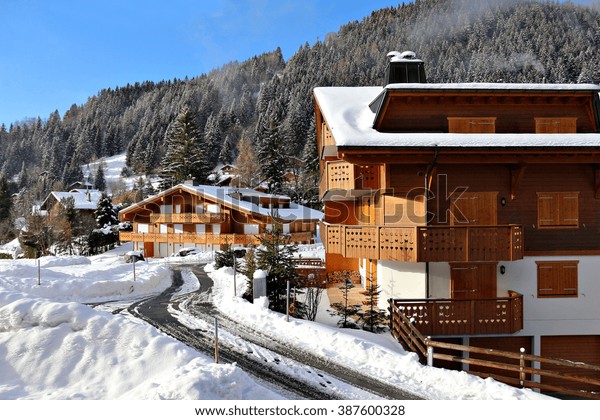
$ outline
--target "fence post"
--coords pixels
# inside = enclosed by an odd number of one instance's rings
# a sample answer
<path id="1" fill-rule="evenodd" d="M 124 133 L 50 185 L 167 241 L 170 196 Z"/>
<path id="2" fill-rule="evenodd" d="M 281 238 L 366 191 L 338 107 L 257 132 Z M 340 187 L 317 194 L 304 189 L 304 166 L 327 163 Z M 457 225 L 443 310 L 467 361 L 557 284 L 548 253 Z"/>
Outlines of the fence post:
<path id="1" fill-rule="evenodd" d="M 521 347 L 520 350 L 519 370 L 520 370 L 519 376 L 520 382 L 520 386 L 524 388 L 525 375 L 524 371 L 525 365 L 525 361 L 524 356 L 525 352 L 525 348 Z"/>
<path id="2" fill-rule="evenodd" d="M 433 348 L 429 343 L 429 342 L 431 338 L 430 336 L 427 336 L 425 340 L 425 343 L 427 347 L 427 365 L 432 367 L 433 365 Z"/>

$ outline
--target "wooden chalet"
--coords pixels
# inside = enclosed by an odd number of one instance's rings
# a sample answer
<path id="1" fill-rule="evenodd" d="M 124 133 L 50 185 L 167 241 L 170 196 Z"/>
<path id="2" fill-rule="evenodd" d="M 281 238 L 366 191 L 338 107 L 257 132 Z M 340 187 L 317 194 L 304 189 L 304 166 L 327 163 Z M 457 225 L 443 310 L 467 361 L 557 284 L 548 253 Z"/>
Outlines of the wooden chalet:
<path id="1" fill-rule="evenodd" d="M 75 210 L 80 214 L 93 216 L 93 215 L 97 208 L 98 203 L 103 192 L 93 189 L 76 189 L 78 188 L 67 191 L 54 191 L 49 194 L 39 207 L 39 210 L 45 213 L 49 212 L 56 206 L 62 206 L 59 208 L 64 209 L 67 200 L 72 200 L 73 205 Z"/>
<path id="2" fill-rule="evenodd" d="M 177 185 L 120 211 L 119 216 L 121 222 L 132 222 L 132 231 L 120 233 L 120 241 L 133 241 L 135 250 L 142 250 L 146 257 L 166 257 L 185 248 L 196 248 L 202 250 L 218 250 L 225 244 L 233 246 L 245 246 L 258 243 L 258 236 L 277 223 L 281 224 L 283 231 L 291 235 L 292 241 L 298 243 L 312 243 L 316 230 L 317 224 L 322 217 L 322 213 L 293 203 L 288 196 L 266 194 L 250 189 L 197 185 L 190 182 Z"/>
<path id="3" fill-rule="evenodd" d="M 364 282 L 375 281 L 383 291 L 378 305 L 404 313 L 423 334 L 458 343 L 517 351 L 522 347 L 534 354 L 600 364 L 600 155 L 600 85 L 588 84 L 426 83 L 423 63 L 412 54 L 391 53 L 384 87 L 318 87 L 314 91 L 321 174 L 320 192 L 326 212 L 321 227 L 328 271 L 359 269 Z"/>

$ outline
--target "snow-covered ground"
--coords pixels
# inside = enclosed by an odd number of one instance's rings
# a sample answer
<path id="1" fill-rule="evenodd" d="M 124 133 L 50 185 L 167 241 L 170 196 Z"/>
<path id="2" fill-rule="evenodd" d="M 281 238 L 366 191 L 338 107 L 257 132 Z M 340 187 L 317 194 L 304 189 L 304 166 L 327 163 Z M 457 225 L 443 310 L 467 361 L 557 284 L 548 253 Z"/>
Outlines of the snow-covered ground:
<path id="1" fill-rule="evenodd" d="M 283 395 L 264 387 L 235 365 L 213 363 L 212 359 L 184 345 L 136 319 L 91 308 L 81 303 L 119 300 L 128 301 L 162 291 L 169 286 L 171 278 L 166 260 L 154 259 L 136 263 L 134 281 L 132 264 L 123 263 L 123 254 L 130 249 L 126 246 L 94 257 L 45 257 L 40 259 L 38 284 L 38 263 L 34 260 L 0 260 L 0 399 L 117 399 L 240 400 L 283 399 Z M 288 324 L 282 315 L 269 311 L 264 304 L 251 304 L 232 294 L 232 269 L 213 270 L 210 264 L 206 269 L 215 282 L 213 297 L 217 306 L 239 322 L 248 324 L 292 345 L 304 347 L 323 357 L 331 358 L 402 387 L 427 399 L 447 400 L 470 399 L 546 399 L 539 394 L 506 386 L 490 379 L 484 380 L 464 373 L 426 367 L 419 364 L 415 355 L 404 351 L 387 335 L 376 335 L 361 331 L 341 330 L 325 323 L 292 319 Z M 198 288 L 198 279 L 192 275 L 185 275 L 186 291 Z M 207 262 L 211 255 L 198 255 L 180 259 L 189 262 Z M 244 281 L 239 276 L 237 296 L 243 292 Z M 305 251 L 307 256 L 319 250 L 312 248 Z"/>

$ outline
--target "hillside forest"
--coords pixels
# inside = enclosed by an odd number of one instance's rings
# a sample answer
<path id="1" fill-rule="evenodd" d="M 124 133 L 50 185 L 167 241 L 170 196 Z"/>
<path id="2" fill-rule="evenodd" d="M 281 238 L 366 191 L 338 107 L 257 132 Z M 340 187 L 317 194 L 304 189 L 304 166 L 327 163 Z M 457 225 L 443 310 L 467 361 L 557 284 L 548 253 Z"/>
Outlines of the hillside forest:
<path id="1" fill-rule="evenodd" d="M 201 182 L 210 182 L 217 163 L 238 165 L 243 185 L 251 187 L 266 181 L 271 192 L 288 194 L 296 201 L 319 208 L 317 189 L 319 175 L 314 122 L 313 88 L 317 86 L 383 85 L 387 51 L 413 50 L 425 62 L 428 82 L 600 83 L 600 9 L 559 2 L 504 0 L 478 2 L 467 0 L 416 0 L 410 3 L 375 11 L 360 21 L 350 22 L 311 45 L 302 45 L 286 62 L 280 49 L 239 62 L 231 62 L 208 73 L 188 78 L 158 81 L 135 81 L 125 86 L 105 88 L 80 105 L 73 104 L 62 116 L 57 110 L 49 115 L 0 126 L 0 241 L 15 235 L 14 220 L 29 214 L 33 205 L 44 199 L 50 191 L 59 191 L 86 177 L 83 169 L 89 162 L 121 153 L 127 156 L 123 176 L 140 178 L 134 192 L 112 185 L 113 202 L 127 204 L 155 192 L 146 180 L 151 176 L 163 178 L 163 188 L 192 176 Z M 104 188 L 100 173 L 90 173 L 88 181 Z M 295 183 L 283 182 L 286 171 L 301 175 Z"/>

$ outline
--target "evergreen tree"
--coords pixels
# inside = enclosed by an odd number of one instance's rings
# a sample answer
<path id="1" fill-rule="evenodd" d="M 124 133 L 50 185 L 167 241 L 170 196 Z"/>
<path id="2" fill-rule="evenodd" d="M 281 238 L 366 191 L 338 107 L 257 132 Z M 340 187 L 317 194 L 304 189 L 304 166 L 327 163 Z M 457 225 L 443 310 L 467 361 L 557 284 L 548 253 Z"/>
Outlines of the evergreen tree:
<path id="1" fill-rule="evenodd" d="M 233 267 L 235 259 L 235 252 L 232 246 L 226 243 L 222 245 L 222 250 L 215 252 L 215 263 L 214 267 L 217 269 L 224 267 Z M 237 270 L 239 270 L 239 265 L 236 261 L 235 265 Z"/>
<path id="2" fill-rule="evenodd" d="M 219 156 L 219 161 L 224 164 L 230 164 L 233 162 L 234 148 L 233 141 L 230 135 L 227 135 L 221 149 Z"/>
<path id="3" fill-rule="evenodd" d="M 319 160 L 315 126 L 313 117 L 310 126 L 308 138 L 303 151 L 302 158 L 302 178 L 301 182 L 302 188 L 302 194 L 300 200 L 301 204 L 316 209 L 322 209 L 322 203 L 319 196 L 320 164 Z"/>
<path id="4" fill-rule="evenodd" d="M 94 187 L 96 190 L 103 191 L 106 189 L 106 183 L 103 166 L 103 163 L 102 163 L 98 165 L 98 166 L 95 178 L 94 179 Z"/>
<path id="5" fill-rule="evenodd" d="M 118 225 L 118 215 L 112 203 L 112 199 L 103 191 L 100 198 L 98 201 L 96 209 L 94 214 L 95 216 L 96 224 L 98 228 L 103 228 L 106 226 L 113 226 Z"/>
<path id="6" fill-rule="evenodd" d="M 210 171 L 210 169 L 205 146 L 196 124 L 193 116 L 189 108 L 185 107 L 170 126 L 167 131 L 165 140 L 166 144 L 166 153 L 161 163 L 161 168 L 160 175 L 164 181 L 162 188 L 182 182 L 191 177 L 201 183 L 205 183 Z"/>
<path id="7" fill-rule="evenodd" d="M 261 245 L 257 250 L 257 268 L 267 271 L 267 295 L 269 299 L 269 307 L 273 310 L 286 314 L 286 307 L 287 281 L 290 281 L 291 288 L 297 286 L 298 278 L 295 265 L 293 258 L 293 253 L 297 251 L 297 246 L 291 243 L 289 235 L 283 234 L 280 226 L 277 222 L 273 228 L 258 238 Z"/>
<path id="8" fill-rule="evenodd" d="M 261 166 L 261 173 L 263 177 L 268 184 L 269 192 L 276 195 L 282 191 L 283 178 L 287 165 L 287 155 L 285 152 L 285 145 L 282 141 L 280 130 L 280 125 L 275 110 L 271 108 L 271 110 L 264 118 L 260 117 L 257 126 L 256 139 L 257 137 L 257 156 Z"/>
<path id="9" fill-rule="evenodd" d="M 339 286 L 342 295 L 342 299 L 340 302 L 336 302 L 331 305 L 337 312 L 341 317 L 337 324 L 340 328 L 349 328 L 356 329 L 357 325 L 353 317 L 359 312 L 359 309 L 355 306 L 349 303 L 349 292 L 354 286 L 348 277 L 345 281 L 345 283 Z"/>
<path id="10" fill-rule="evenodd" d="M 8 219 L 11 213 L 12 205 L 13 205 L 9 182 L 5 176 L 0 175 L 0 222 L 4 221 Z"/>
<path id="11" fill-rule="evenodd" d="M 364 304 L 367 309 L 361 309 L 357 314 L 359 323 L 364 330 L 368 330 L 372 332 L 381 332 L 384 328 L 387 322 L 387 316 L 385 311 L 378 308 L 377 303 L 381 292 L 379 286 L 374 283 L 372 279 L 370 279 L 369 283 L 364 292 L 365 298 Z"/>

